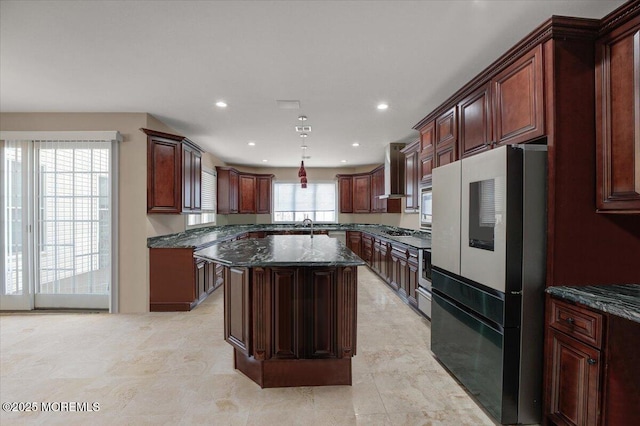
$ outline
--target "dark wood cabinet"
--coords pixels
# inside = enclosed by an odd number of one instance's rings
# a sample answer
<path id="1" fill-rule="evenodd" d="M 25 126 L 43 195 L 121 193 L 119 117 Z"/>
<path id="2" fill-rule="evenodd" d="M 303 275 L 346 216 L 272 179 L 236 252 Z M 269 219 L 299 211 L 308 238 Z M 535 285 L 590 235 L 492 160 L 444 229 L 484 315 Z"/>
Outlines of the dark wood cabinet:
<path id="1" fill-rule="evenodd" d="M 238 213 L 238 205 L 239 183 L 237 170 L 225 167 L 217 167 L 217 214 L 229 214 Z"/>
<path id="2" fill-rule="evenodd" d="M 414 212 L 418 211 L 419 205 L 419 172 L 420 174 L 419 167 L 420 163 L 419 160 L 420 140 L 418 140 L 408 145 L 401 151 L 405 156 L 405 212 Z"/>
<path id="3" fill-rule="evenodd" d="M 225 340 L 237 350 L 246 355 L 251 351 L 250 342 L 250 323 L 251 315 L 250 306 L 249 287 L 250 283 L 249 276 L 249 270 L 245 268 L 225 267 L 224 278 L 224 332 Z"/>
<path id="4" fill-rule="evenodd" d="M 463 158 L 489 149 L 492 143 L 492 115 L 491 92 L 491 83 L 486 83 L 464 99 L 458 103 L 459 119 L 459 147 L 460 157 Z"/>
<path id="5" fill-rule="evenodd" d="M 385 170 L 382 164 L 370 172 L 366 173 L 350 174 L 341 174 L 337 175 L 339 186 L 339 209 L 340 213 L 401 213 L 401 198 L 380 198 L 385 192 Z"/>
<path id="6" fill-rule="evenodd" d="M 240 174 L 239 177 L 239 213 L 244 214 L 256 213 L 256 179 L 254 175 Z"/>
<path id="7" fill-rule="evenodd" d="M 640 383 L 637 379 L 640 375 L 640 355 L 631 342 L 640 342 L 640 323 L 589 308 L 581 305 L 547 296 L 547 324 L 545 348 L 545 416 L 548 423 L 556 425 L 618 425 L 635 424 L 640 417 Z"/>
<path id="8" fill-rule="evenodd" d="M 192 142 L 182 136 L 159 132 L 148 129 L 141 129 L 147 136 L 147 213 L 151 214 L 156 213 L 175 214 L 197 212 L 201 210 L 201 149 Z"/>
<path id="9" fill-rule="evenodd" d="M 195 248 L 149 248 L 150 311 L 188 311 L 193 309 L 200 303 L 212 292 L 222 284 L 221 268 L 213 263 L 194 259 L 193 255 Z"/>
<path id="10" fill-rule="evenodd" d="M 417 307 L 417 296 L 416 292 L 418 284 L 418 255 L 417 250 L 401 244 L 391 242 L 391 278 L 390 285 L 397 290 L 400 297 L 404 299 L 412 306 Z"/>
<path id="11" fill-rule="evenodd" d="M 234 366 L 262 387 L 301 386 L 339 384 L 351 384 L 351 358 L 356 352 L 356 316 L 357 268 L 349 267 L 267 267 L 241 268 L 225 267 L 224 299 L 225 307 L 225 340 L 235 348 Z"/>
<path id="12" fill-rule="evenodd" d="M 256 178 L 257 201 L 256 212 L 258 214 L 269 214 L 271 211 L 271 204 L 272 182 L 273 176 L 271 175 L 266 176 L 262 175 L 257 175 Z"/>
<path id="13" fill-rule="evenodd" d="M 361 232 L 355 231 L 347 231 L 346 235 L 347 243 L 347 247 L 351 250 L 358 256 L 362 259 L 362 250 L 361 245 L 362 243 Z"/>
<path id="14" fill-rule="evenodd" d="M 492 79 L 494 100 L 495 122 L 494 128 L 496 144 L 514 144 L 526 142 L 544 135 L 544 109 L 543 84 L 542 44 L 539 44 L 498 74 Z"/>
<path id="15" fill-rule="evenodd" d="M 371 213 L 377 213 L 386 212 L 386 204 L 387 200 L 379 198 L 379 196 L 384 195 L 384 166 L 379 166 L 371 172 Z"/>
<path id="16" fill-rule="evenodd" d="M 339 209 L 340 213 L 353 213 L 353 177 L 349 175 L 338 175 L 339 187 Z"/>
<path id="17" fill-rule="evenodd" d="M 597 164 L 596 207 L 600 213 L 631 213 L 640 214 L 640 15 L 607 33 L 596 42 L 596 158 Z"/>
<path id="18" fill-rule="evenodd" d="M 362 255 L 360 256 L 370 267 L 373 260 L 373 237 L 369 234 L 362 233 L 361 238 L 361 245 Z"/>
<path id="19" fill-rule="evenodd" d="M 362 174 L 360 175 L 353 175 L 353 213 L 371 213 L 371 174 Z"/>
<path id="20" fill-rule="evenodd" d="M 233 168 L 227 167 L 216 167 L 217 171 L 217 214 L 233 214 L 237 213 L 248 214 L 267 214 L 271 212 L 271 200 L 272 180 L 274 176 L 270 174 L 256 174 L 241 172 Z"/>
<path id="21" fill-rule="evenodd" d="M 419 129 L 420 135 L 420 148 L 419 161 L 420 179 L 423 184 L 430 184 L 432 177 L 432 171 L 434 167 L 434 155 L 435 149 L 434 145 L 435 135 L 435 121 L 432 120 Z"/>
<path id="22" fill-rule="evenodd" d="M 195 149 L 184 141 L 182 144 L 182 180 L 183 184 L 182 199 L 182 212 L 191 212 L 201 210 L 201 175 L 202 171 L 201 162 L 201 152 Z"/>

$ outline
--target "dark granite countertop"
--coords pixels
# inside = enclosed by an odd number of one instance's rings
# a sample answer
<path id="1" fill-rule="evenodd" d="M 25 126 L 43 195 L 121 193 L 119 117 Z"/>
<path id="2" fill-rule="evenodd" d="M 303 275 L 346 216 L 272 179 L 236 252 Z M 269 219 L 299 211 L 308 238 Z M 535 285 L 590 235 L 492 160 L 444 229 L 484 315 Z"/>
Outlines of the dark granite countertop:
<path id="1" fill-rule="evenodd" d="M 579 287 L 573 286 L 556 286 L 547 288 L 546 292 L 556 297 L 578 303 L 597 310 L 631 320 L 640 323 L 640 284 L 625 284 L 623 285 L 596 285 Z"/>
<path id="2" fill-rule="evenodd" d="M 357 256 L 337 239 L 322 235 L 316 235 L 312 238 L 308 235 L 272 235 L 258 239 L 246 239 L 219 243 L 195 252 L 193 256 L 209 261 L 213 261 L 229 266 L 243 267 L 296 266 L 352 266 L 365 265 L 364 261 Z"/>
<path id="3" fill-rule="evenodd" d="M 268 232 L 289 231 L 308 231 L 309 229 L 299 225 L 289 224 L 251 224 L 249 225 L 236 225 L 214 226 L 194 229 L 178 233 L 149 238 L 146 245 L 150 248 L 188 248 L 201 249 L 236 237 L 244 233 L 264 231 Z M 358 231 L 365 232 L 379 236 L 389 240 L 399 242 L 415 248 L 424 249 L 431 249 L 431 238 L 429 233 L 421 231 L 382 225 L 364 224 L 314 224 L 314 231 Z"/>

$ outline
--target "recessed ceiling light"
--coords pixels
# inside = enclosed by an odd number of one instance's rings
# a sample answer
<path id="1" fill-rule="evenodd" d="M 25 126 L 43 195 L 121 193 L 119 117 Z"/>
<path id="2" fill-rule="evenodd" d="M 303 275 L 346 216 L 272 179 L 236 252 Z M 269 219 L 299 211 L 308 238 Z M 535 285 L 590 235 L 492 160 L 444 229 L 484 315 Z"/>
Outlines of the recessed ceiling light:
<path id="1" fill-rule="evenodd" d="M 308 134 L 306 133 L 302 133 L 299 135 L 301 138 L 305 138 L 308 137 Z"/>
<path id="2" fill-rule="evenodd" d="M 307 120 L 307 116 L 301 115 L 299 117 L 298 115 L 298 120 L 302 121 L 306 121 Z"/>
<path id="3" fill-rule="evenodd" d="M 302 144 L 301 149 L 306 150 L 308 147 L 309 146 L 303 145 Z"/>
<path id="4" fill-rule="evenodd" d="M 255 142 L 251 141 L 247 143 L 249 144 L 247 145 L 251 146 L 255 146 L 256 144 Z"/>
<path id="5" fill-rule="evenodd" d="M 268 162 L 268 160 L 267 159 L 263 159 L 262 162 Z"/>
<path id="6" fill-rule="evenodd" d="M 341 160 L 341 163 L 345 163 L 348 161 L 346 160 Z"/>
<path id="7" fill-rule="evenodd" d="M 389 105 L 386 103 L 380 103 L 377 105 L 377 109 L 381 110 L 385 110 L 388 109 Z"/>
<path id="8" fill-rule="evenodd" d="M 214 104 L 218 107 L 222 108 L 226 108 L 227 107 L 227 103 L 223 101 L 219 101 Z"/>
<path id="9" fill-rule="evenodd" d="M 351 145 L 354 147 L 359 147 L 360 145 L 360 144 L 356 142 Z"/>

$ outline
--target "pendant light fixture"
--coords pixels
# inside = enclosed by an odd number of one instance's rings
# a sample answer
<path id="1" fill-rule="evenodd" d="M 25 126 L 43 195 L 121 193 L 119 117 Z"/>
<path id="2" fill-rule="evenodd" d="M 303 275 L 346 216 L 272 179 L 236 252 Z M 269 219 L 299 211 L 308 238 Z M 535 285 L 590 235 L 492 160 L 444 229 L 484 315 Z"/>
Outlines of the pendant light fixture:
<path id="1" fill-rule="evenodd" d="M 300 176 L 301 188 L 307 188 L 307 179 L 306 170 L 304 166 L 304 159 L 307 146 L 303 144 L 301 147 L 302 151 L 302 158 L 300 167 L 298 173 L 298 178 Z M 307 120 L 307 116 L 301 115 L 297 119 L 303 123 Z M 303 140 L 308 137 L 308 133 L 301 133 L 300 136 Z M 301 127 L 296 127 L 296 131 L 299 128 L 305 130 L 304 126 L 299 126 Z"/>

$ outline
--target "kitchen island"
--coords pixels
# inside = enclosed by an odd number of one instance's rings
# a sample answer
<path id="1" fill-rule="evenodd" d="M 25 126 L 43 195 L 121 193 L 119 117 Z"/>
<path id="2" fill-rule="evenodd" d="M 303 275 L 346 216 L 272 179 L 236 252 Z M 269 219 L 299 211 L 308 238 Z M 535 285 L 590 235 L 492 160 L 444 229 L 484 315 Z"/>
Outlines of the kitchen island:
<path id="1" fill-rule="evenodd" d="M 225 340 L 233 346 L 235 367 L 262 387 L 351 385 L 351 358 L 356 352 L 357 276 L 357 266 L 366 264 L 339 240 L 322 235 L 271 235 L 264 238 L 223 242 L 194 252 L 196 258 L 222 265 L 224 269 Z"/>

